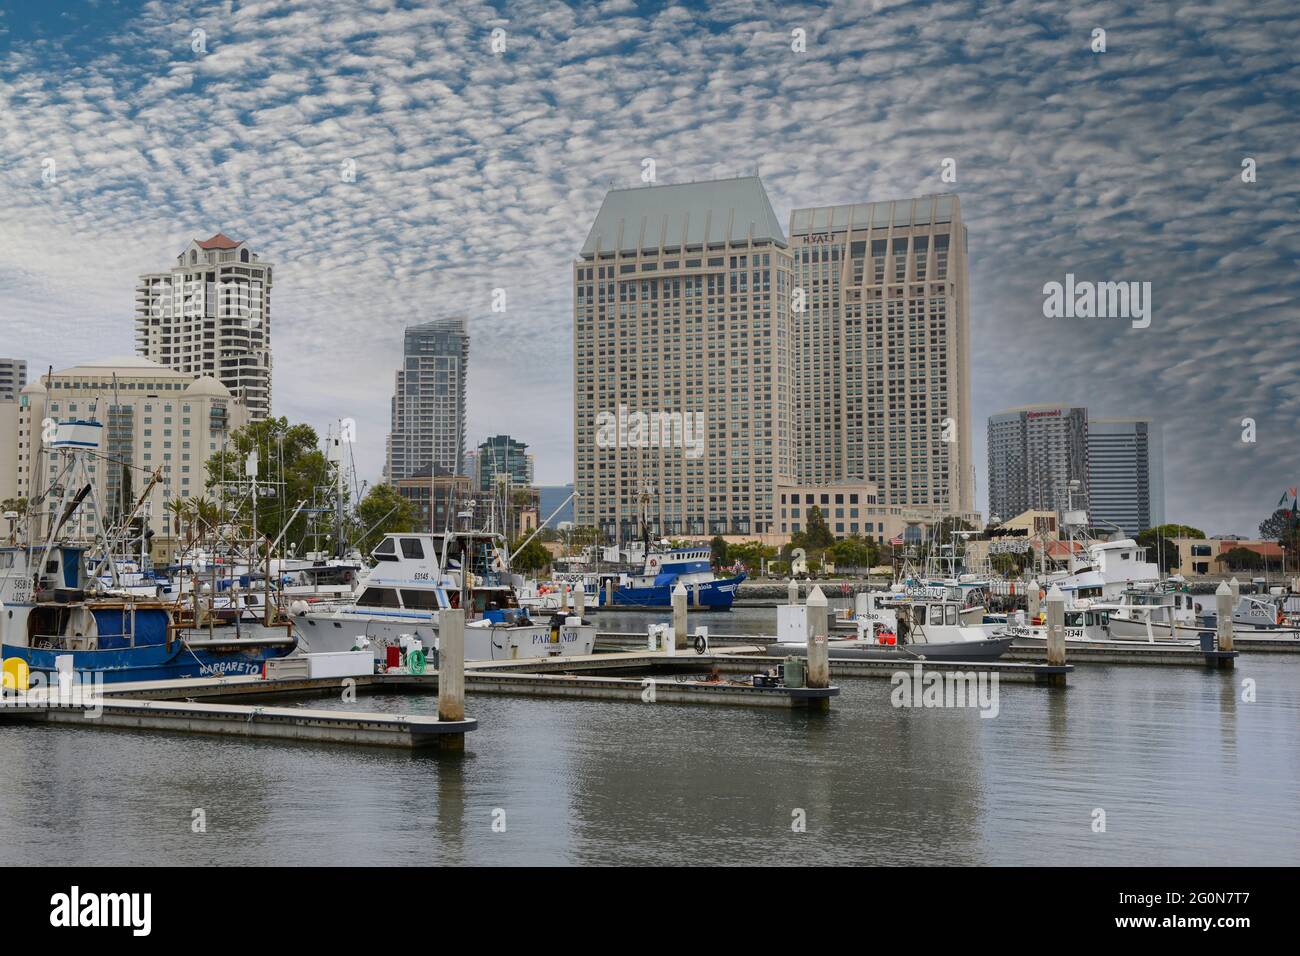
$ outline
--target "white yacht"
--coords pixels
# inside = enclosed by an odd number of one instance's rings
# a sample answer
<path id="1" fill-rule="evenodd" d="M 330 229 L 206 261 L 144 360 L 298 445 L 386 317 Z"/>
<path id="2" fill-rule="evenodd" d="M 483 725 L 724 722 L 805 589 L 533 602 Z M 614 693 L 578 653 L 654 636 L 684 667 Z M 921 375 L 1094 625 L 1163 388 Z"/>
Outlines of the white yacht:
<path id="1" fill-rule="evenodd" d="M 465 606 L 465 660 L 526 659 L 590 654 L 594 650 L 596 626 L 569 613 L 558 613 L 545 620 L 535 620 L 518 604 L 499 535 L 470 532 L 396 533 L 386 535 L 371 554 L 376 565 L 362 577 L 351 600 L 336 604 L 296 602 L 291 607 L 300 638 L 311 652 L 349 650 L 364 636 L 380 659 L 405 636 L 420 639 L 426 648 L 438 648 L 438 614 L 444 609 Z"/>

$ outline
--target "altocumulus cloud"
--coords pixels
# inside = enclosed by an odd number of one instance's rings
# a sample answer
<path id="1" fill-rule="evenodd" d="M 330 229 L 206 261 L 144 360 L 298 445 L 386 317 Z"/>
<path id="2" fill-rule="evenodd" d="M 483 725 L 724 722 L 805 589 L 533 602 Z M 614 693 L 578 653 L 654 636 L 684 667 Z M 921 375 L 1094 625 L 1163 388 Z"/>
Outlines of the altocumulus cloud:
<path id="1" fill-rule="evenodd" d="M 278 268 L 274 306 L 276 413 L 323 423 L 338 414 L 356 417 L 365 471 L 377 478 L 403 325 L 463 313 L 472 325 L 470 438 L 507 430 L 534 445 L 542 481 L 569 480 L 571 444 L 571 264 L 606 188 L 636 184 L 643 157 L 655 157 L 660 183 L 760 172 L 783 221 L 792 206 L 884 199 L 956 189 L 970 229 L 976 458 L 983 484 L 984 416 L 1029 400 L 1084 402 L 1098 415 L 1154 414 L 1165 422 L 1169 518 L 1247 534 L 1300 473 L 1294 430 L 1300 398 L 1296 321 L 1298 28 L 1288 4 L 913 3 L 676 5 L 672 4 L 278 2 L 105 4 L 63 17 L 37 6 L 0 17 L 0 351 L 28 356 L 36 368 L 130 350 L 133 276 L 166 263 L 189 238 L 220 230 L 251 241 Z M 1087 280 L 1152 282 L 1152 327 L 1139 331 L 1123 321 L 1044 319 L 1042 285 L 1070 273 Z M 1258 421 L 1258 443 L 1240 442 L 1242 417 Z M 507 290 L 508 312 L 490 312 L 492 289 Z M 1245 156 L 1257 160 L 1258 182 L 1240 180 Z M 1106 53 L 1089 49 L 1094 28 L 1107 30 Z M 791 52 L 793 29 L 806 30 L 807 53 Z M 956 160 L 956 184 L 939 180 L 945 158 Z M 491 52 L 492 30 L 505 30 L 506 53 Z M 57 182 L 42 182 L 44 160 L 56 160 Z M 355 183 L 339 176 L 346 160 L 355 164 Z"/>

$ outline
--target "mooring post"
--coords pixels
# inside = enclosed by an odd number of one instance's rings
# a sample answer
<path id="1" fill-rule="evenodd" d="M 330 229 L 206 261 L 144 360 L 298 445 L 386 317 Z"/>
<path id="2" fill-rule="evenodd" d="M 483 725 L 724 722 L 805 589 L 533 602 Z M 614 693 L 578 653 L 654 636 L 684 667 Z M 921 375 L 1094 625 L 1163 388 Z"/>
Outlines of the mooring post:
<path id="1" fill-rule="evenodd" d="M 796 605 L 799 603 L 799 583 L 792 577 L 787 586 L 788 605 Z"/>
<path id="2" fill-rule="evenodd" d="M 585 612 L 585 587 L 583 582 L 579 581 L 575 586 L 574 593 L 574 608 L 575 616 L 582 618 Z"/>
<path id="3" fill-rule="evenodd" d="M 613 579 L 608 579 L 606 583 L 606 590 L 605 607 L 612 607 L 614 603 L 615 584 Z"/>
<path id="4" fill-rule="evenodd" d="M 438 612 L 438 718 L 444 721 L 460 721 L 464 719 L 464 608 L 445 608 Z M 464 750 L 464 734 L 441 734 L 440 746 L 445 750 Z"/>
<path id="5" fill-rule="evenodd" d="M 830 686 L 829 671 L 828 622 L 828 605 L 826 597 L 819 587 L 814 585 L 808 597 L 805 609 L 808 633 L 806 686 L 812 688 L 826 688 Z M 810 702 L 810 706 L 820 710 L 829 709 L 829 698 L 823 698 Z"/>
<path id="6" fill-rule="evenodd" d="M 1065 607 L 1065 598 L 1059 587 L 1053 585 L 1047 596 L 1047 664 L 1059 666 L 1066 664 L 1065 629 L 1064 621 Z"/>
<path id="7" fill-rule="evenodd" d="M 1217 650 L 1230 652 L 1234 650 L 1233 640 L 1233 628 L 1232 615 L 1234 604 L 1234 597 L 1230 584 L 1221 583 L 1216 590 L 1216 612 Z M 1218 666 L 1230 668 L 1234 665 L 1232 657 L 1216 658 Z"/>
<path id="8" fill-rule="evenodd" d="M 672 611 L 672 623 L 674 634 L 674 648 L 687 648 L 687 604 L 688 596 L 685 586 L 679 579 L 674 588 L 671 595 Z"/>
<path id="9" fill-rule="evenodd" d="M 1234 576 L 1228 581 L 1228 585 L 1234 605 L 1240 600 L 1241 586 L 1240 582 Z"/>
<path id="10" fill-rule="evenodd" d="M 1040 590 L 1038 582 L 1035 578 L 1029 583 L 1026 595 L 1027 603 L 1028 625 L 1032 627 L 1038 625 L 1038 618 L 1041 610 L 1040 597 Z"/>
<path id="11" fill-rule="evenodd" d="M 561 584 L 561 602 L 560 611 L 567 613 L 569 609 L 569 589 L 568 582 L 562 581 Z"/>

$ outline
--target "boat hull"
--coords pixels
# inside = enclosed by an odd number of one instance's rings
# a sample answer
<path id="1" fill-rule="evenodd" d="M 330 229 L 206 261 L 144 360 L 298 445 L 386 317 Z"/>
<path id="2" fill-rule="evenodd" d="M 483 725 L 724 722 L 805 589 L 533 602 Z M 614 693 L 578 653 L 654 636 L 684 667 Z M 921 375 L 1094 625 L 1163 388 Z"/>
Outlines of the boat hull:
<path id="1" fill-rule="evenodd" d="M 731 610 L 739 585 L 747 578 L 744 573 L 735 577 L 704 582 L 687 586 L 688 607 L 699 607 L 717 610 Z M 632 607 L 663 608 L 671 607 L 674 584 L 666 584 L 646 587 L 624 586 L 615 591 L 612 603 L 617 606 Z"/>
<path id="2" fill-rule="evenodd" d="M 57 658 L 70 654 L 74 672 L 102 675 L 104 682 L 142 681 L 260 674 L 266 661 L 284 656 L 293 650 L 292 643 L 281 646 L 256 645 L 241 647 L 233 641 L 228 649 L 191 649 L 178 639 L 169 649 L 166 645 L 152 645 L 123 649 L 66 651 L 56 649 L 3 645 L 3 659 L 23 659 L 31 671 L 51 675 L 57 673 Z"/>
<path id="3" fill-rule="evenodd" d="M 408 635 L 420 640 L 426 648 L 436 648 L 438 635 L 436 614 L 415 614 L 389 619 L 356 615 L 347 612 L 314 614 L 310 611 L 295 618 L 300 636 L 308 651 L 313 653 L 351 650 L 362 635 L 369 641 L 377 659 L 384 659 L 387 646 L 398 646 L 401 638 Z M 543 658 L 586 655 L 594 652 L 596 629 L 594 625 L 560 626 L 555 634 L 547 621 L 524 626 L 498 625 L 483 627 L 470 623 L 465 628 L 465 657 L 466 661 Z"/>
<path id="4" fill-rule="evenodd" d="M 867 642 L 830 642 L 828 649 L 829 658 L 832 663 L 837 659 L 890 660 L 909 662 L 921 659 L 938 661 L 984 663 L 1000 659 L 1011 646 L 1013 639 L 1008 637 L 928 644 L 920 643 L 898 646 L 880 645 Z M 807 649 L 806 644 L 790 643 L 769 644 L 767 655 L 776 657 L 793 656 L 806 657 Z"/>

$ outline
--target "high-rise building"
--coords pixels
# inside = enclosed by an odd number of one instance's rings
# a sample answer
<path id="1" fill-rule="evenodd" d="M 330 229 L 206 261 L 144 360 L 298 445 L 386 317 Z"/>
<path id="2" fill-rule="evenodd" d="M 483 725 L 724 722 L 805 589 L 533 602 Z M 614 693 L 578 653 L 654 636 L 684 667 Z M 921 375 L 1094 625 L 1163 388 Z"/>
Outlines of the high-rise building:
<path id="1" fill-rule="evenodd" d="M 149 524 L 155 534 L 152 544 L 155 559 L 175 560 L 179 541 L 171 537 L 171 516 L 166 507 L 170 501 L 205 495 L 208 458 L 219 452 L 230 433 L 247 423 L 248 412 L 219 381 L 170 369 L 142 358 L 132 356 L 87 363 L 50 374 L 28 384 L 20 393 L 17 435 L 18 494 L 29 499 L 31 511 L 43 517 L 39 533 L 47 533 L 56 497 L 46 494 L 60 479 L 63 453 L 45 449 L 43 421 L 90 420 L 103 423 L 101 445 L 87 466 L 101 510 L 100 520 L 116 518 L 131 509 L 156 469 L 162 477 L 145 501 Z M 89 500 L 79 510 L 79 521 L 91 513 Z"/>
<path id="2" fill-rule="evenodd" d="M 0 357 L 0 400 L 16 400 L 20 391 L 27 383 L 27 360 Z"/>
<path id="3" fill-rule="evenodd" d="M 988 419 L 988 471 L 990 520 L 995 517 L 1005 521 L 1027 511 L 1062 511 L 1072 504 L 1075 509 L 1086 509 L 1088 498 L 1088 422 L 1086 408 L 1063 405 L 1029 405 L 997 413 Z M 1080 481 L 1079 489 L 1072 496 L 1068 494 L 1070 481 Z"/>
<path id="4" fill-rule="evenodd" d="M 527 452 L 527 444 L 513 439 L 507 435 L 498 435 L 489 438 L 478 446 L 476 457 L 476 489 L 484 491 L 492 491 L 499 476 L 507 476 L 513 487 L 532 486 L 534 474 L 534 456 Z"/>
<path id="5" fill-rule="evenodd" d="M 18 447 L 19 402 L 16 397 L 12 399 L 0 396 L 0 503 L 18 496 Z M 0 532 L 7 530 L 4 525 L 0 525 Z"/>
<path id="6" fill-rule="evenodd" d="M 192 240 L 169 271 L 140 275 L 136 291 L 136 342 L 139 355 L 191 377 L 206 376 L 216 379 L 247 407 L 251 422 L 270 416 L 272 364 L 270 339 L 272 267 L 254 254 L 245 241 L 237 241 L 219 233 L 206 240 Z"/>
<path id="7" fill-rule="evenodd" d="M 650 514 L 661 535 L 772 534 L 776 480 L 792 472 L 791 396 L 790 251 L 767 194 L 757 176 L 717 181 L 608 191 L 573 268 L 574 318 L 576 524 L 598 526 L 610 539 L 635 539 L 643 494 L 649 496 Z"/>
<path id="8" fill-rule="evenodd" d="M 402 368 L 396 372 L 394 397 L 391 402 L 391 430 L 388 440 L 385 474 L 390 482 L 410 477 L 433 466 L 455 475 L 464 475 L 467 373 L 469 349 L 469 340 L 465 318 L 447 318 L 412 326 L 405 330 Z"/>
<path id="9" fill-rule="evenodd" d="M 1163 443 L 1159 424 L 1150 419 L 1128 418 L 1090 419 L 1087 434 L 1090 516 L 1091 523 L 1096 527 L 1122 530 L 1131 536 L 1164 523 Z"/>
<path id="10" fill-rule="evenodd" d="M 945 194 L 901 200 L 795 209 L 790 218 L 790 247 L 793 257 L 794 340 L 793 381 L 794 475 L 804 484 L 874 481 L 885 504 L 942 515 L 974 513 L 974 478 L 971 438 L 970 330 L 966 232 L 957 195 Z"/>

